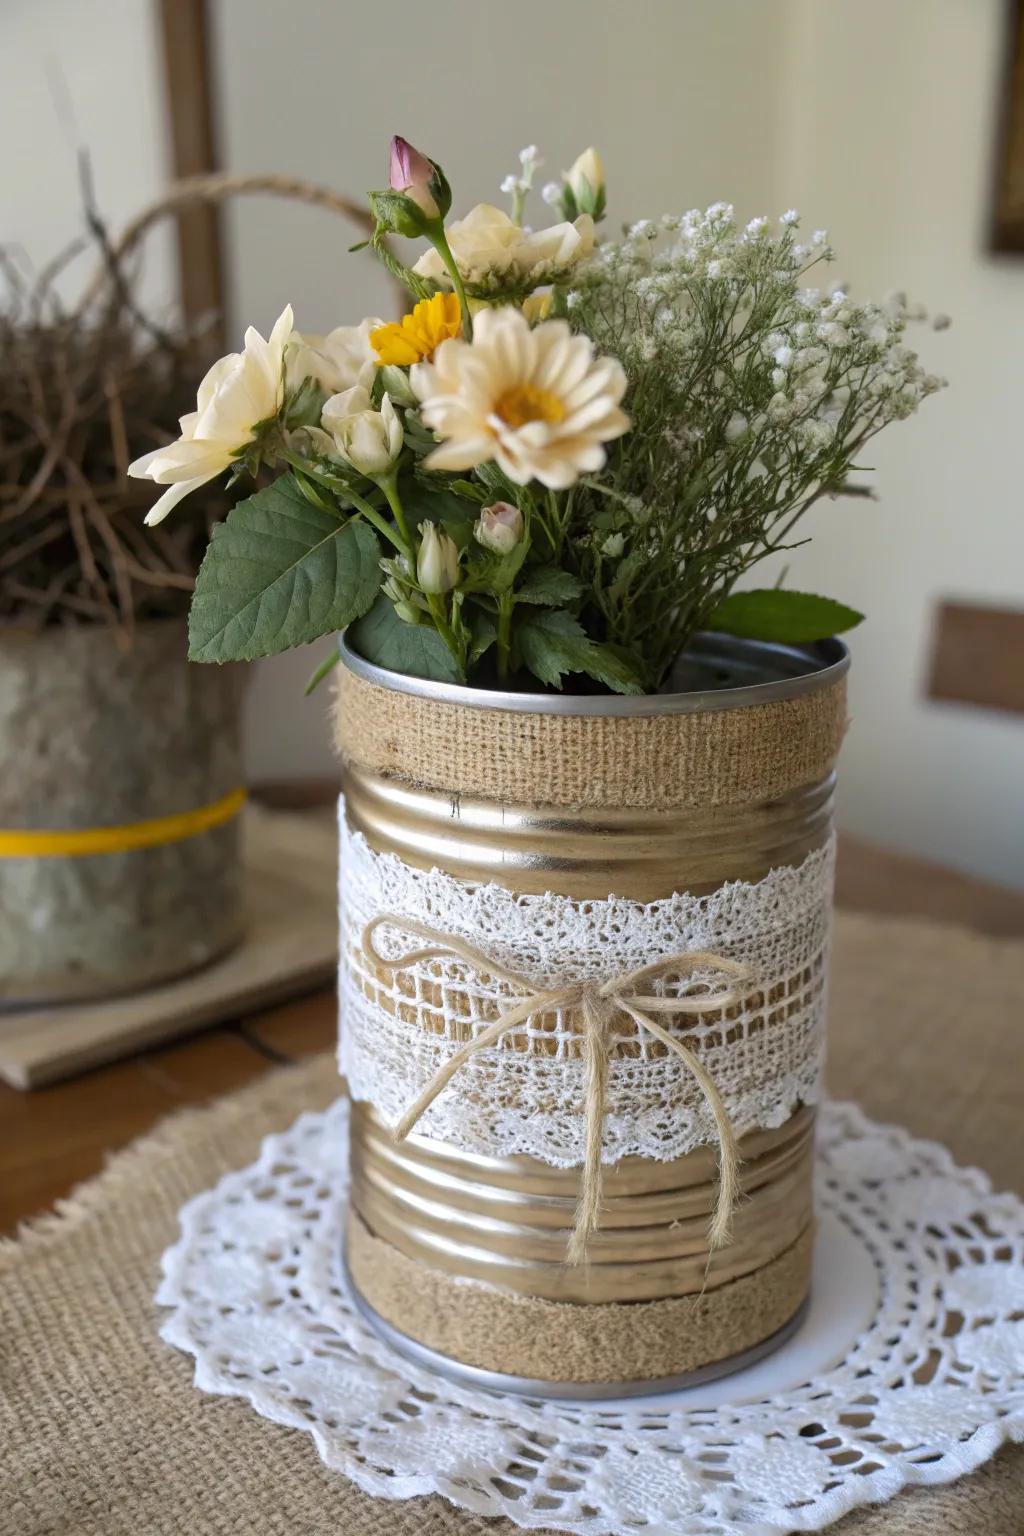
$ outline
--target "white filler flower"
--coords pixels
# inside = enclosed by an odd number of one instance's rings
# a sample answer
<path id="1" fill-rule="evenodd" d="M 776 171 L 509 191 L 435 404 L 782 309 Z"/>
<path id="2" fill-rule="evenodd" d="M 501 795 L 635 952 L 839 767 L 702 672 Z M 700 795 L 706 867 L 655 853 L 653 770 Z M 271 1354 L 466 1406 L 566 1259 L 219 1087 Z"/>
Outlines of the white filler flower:
<path id="1" fill-rule="evenodd" d="M 181 438 L 144 455 L 130 464 L 128 474 L 170 486 L 144 518 L 147 525 L 160 523 L 180 500 L 229 468 L 237 454 L 253 440 L 255 428 L 278 414 L 284 395 L 284 351 L 293 329 L 293 313 L 290 305 L 284 309 L 267 340 L 251 327 L 246 331 L 243 352 L 224 356 L 209 369 L 198 390 L 196 411 L 180 418 Z"/>
<path id="2" fill-rule="evenodd" d="M 461 471 L 493 459 L 513 482 L 526 485 L 533 477 L 552 490 L 571 486 L 581 474 L 599 471 L 605 461 L 604 443 L 627 432 L 631 422 L 619 406 L 628 382 L 620 363 L 612 357 L 595 357 L 592 342 L 584 335 L 573 335 L 564 320 L 549 320 L 532 328 L 519 310 L 510 307 L 484 310 L 477 316 L 472 344 L 458 338 L 443 342 L 432 363 L 417 364 L 411 371 L 412 385 L 422 404 L 422 420 L 445 442 L 424 461 L 431 469 Z"/>

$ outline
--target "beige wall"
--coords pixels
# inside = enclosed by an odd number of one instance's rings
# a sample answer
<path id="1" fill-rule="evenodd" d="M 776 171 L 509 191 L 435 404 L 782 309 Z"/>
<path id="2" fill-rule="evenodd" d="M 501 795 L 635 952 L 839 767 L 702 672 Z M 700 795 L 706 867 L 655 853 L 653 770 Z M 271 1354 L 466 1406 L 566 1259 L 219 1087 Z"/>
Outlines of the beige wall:
<path id="1" fill-rule="evenodd" d="M 834 273 L 862 292 L 881 294 L 897 285 L 955 320 L 947 332 L 919 331 L 919 348 L 951 387 L 923 405 L 920 417 L 883 433 L 868 456 L 882 501 L 828 503 L 814 515 L 815 542 L 792 557 L 791 582 L 845 598 L 869 616 L 853 637 L 852 726 L 842 760 L 841 816 L 849 828 L 968 869 L 1024 884 L 1024 720 L 923 700 L 934 601 L 943 594 L 1024 607 L 1024 500 L 1020 440 L 1024 425 L 1024 257 L 996 259 L 985 250 L 997 88 L 1002 64 L 1003 4 L 995 0 L 798 0 L 791 12 L 785 76 L 778 83 L 784 115 L 786 197 L 831 232 L 840 256 Z"/>
<path id="2" fill-rule="evenodd" d="M 154 6 L 147 0 L 2 0 L 0 7 L 0 143 L 4 144 L 0 185 L 0 240 L 19 249 L 37 272 L 83 232 L 77 162 L 79 147 L 90 152 L 98 208 L 111 229 L 115 229 L 160 191 L 165 165 L 162 86 L 158 77 Z M 174 289 L 170 232 L 164 228 L 153 235 L 146 251 L 144 296 L 153 306 L 166 307 Z M 60 289 L 68 301 L 97 258 L 90 252 L 67 271 Z"/>

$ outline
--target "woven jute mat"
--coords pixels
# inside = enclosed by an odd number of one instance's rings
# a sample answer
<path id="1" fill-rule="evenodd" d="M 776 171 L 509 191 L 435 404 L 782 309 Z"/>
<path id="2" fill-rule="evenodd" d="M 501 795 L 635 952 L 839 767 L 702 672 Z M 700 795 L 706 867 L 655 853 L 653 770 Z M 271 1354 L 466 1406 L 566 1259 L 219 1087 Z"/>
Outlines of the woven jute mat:
<path id="1" fill-rule="evenodd" d="M 303 1110 L 325 1106 L 338 1092 L 333 1062 L 326 1057 L 280 1072 L 207 1109 L 185 1111 L 118 1156 L 101 1176 L 0 1250 L 0 1532 L 5 1536 L 481 1536 L 514 1536 L 511 1523 L 466 1515 L 435 1496 L 402 1503 L 375 1501 L 321 1465 L 309 1436 L 261 1420 L 244 1402 L 205 1395 L 192 1388 L 192 1361 L 160 1341 L 154 1295 L 162 1250 L 176 1238 L 178 1206 L 224 1173 L 253 1159 L 263 1135 L 285 1127 Z M 830 1083 L 833 1094 L 858 1099 L 869 1113 L 947 1143 L 960 1161 L 981 1165 L 1002 1188 L 1021 1184 L 1024 1132 L 1019 1106 L 1019 1032 L 1024 996 L 1024 943 L 990 941 L 957 928 L 844 914 L 838 924 L 833 990 Z M 1024 1448 L 1011 1448 L 969 1478 L 950 1487 L 909 1492 L 887 1505 L 855 1512 L 831 1528 L 840 1536 L 1021 1536 L 1024 1531 Z"/>

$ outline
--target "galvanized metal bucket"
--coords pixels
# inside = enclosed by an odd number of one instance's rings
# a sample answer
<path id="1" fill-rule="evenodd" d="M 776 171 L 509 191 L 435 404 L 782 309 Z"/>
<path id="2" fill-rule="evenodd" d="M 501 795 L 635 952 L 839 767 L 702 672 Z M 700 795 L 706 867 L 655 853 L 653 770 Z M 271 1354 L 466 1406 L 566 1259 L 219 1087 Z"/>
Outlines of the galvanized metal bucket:
<path id="1" fill-rule="evenodd" d="M 639 698 L 501 693 L 435 684 L 373 668 L 343 645 L 338 727 L 346 824 L 373 849 L 418 869 L 437 869 L 470 886 L 491 881 L 522 895 L 550 892 L 587 904 L 615 895 L 650 904 L 678 892 L 714 893 L 729 881 L 756 882 L 780 866 L 795 867 L 831 840 L 835 758 L 845 722 L 846 650 L 839 642 L 784 648 L 707 635 L 680 660 L 667 693 Z M 348 1270 L 358 1304 L 375 1327 L 397 1346 L 457 1379 L 538 1396 L 595 1397 L 645 1393 L 723 1374 L 772 1349 L 796 1327 L 807 1300 L 812 1240 L 813 1105 L 797 1105 L 783 1124 L 752 1129 L 741 1141 L 743 1194 L 729 1245 L 711 1254 L 706 1233 L 716 1187 L 716 1149 L 706 1146 L 672 1161 L 631 1157 L 606 1170 L 601 1225 L 582 1265 L 564 1262 L 580 1173 L 529 1156 L 481 1156 L 417 1131 L 397 1144 L 372 1102 L 353 1104 Z M 791 1003 L 767 993 L 760 1002 L 766 1039 Z M 749 774 L 742 743 L 761 756 L 759 774 Z M 804 981 L 822 993 L 823 974 Z"/>

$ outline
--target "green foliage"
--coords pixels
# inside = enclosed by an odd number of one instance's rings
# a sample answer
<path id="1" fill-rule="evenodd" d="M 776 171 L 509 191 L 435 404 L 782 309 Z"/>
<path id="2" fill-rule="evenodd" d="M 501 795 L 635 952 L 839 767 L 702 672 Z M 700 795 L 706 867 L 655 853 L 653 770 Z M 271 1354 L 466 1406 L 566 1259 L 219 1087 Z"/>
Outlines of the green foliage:
<path id="1" fill-rule="evenodd" d="M 224 522 L 216 527 L 197 580 L 189 624 L 189 653 L 191 660 L 209 662 L 247 660 L 284 651 L 342 629 L 368 611 L 380 587 L 380 546 L 374 531 L 360 521 L 343 521 L 338 513 L 312 505 L 291 475 L 286 475 L 233 508 Z"/>
<path id="2" fill-rule="evenodd" d="M 579 621 L 562 610 L 545 610 L 531 615 L 518 626 L 515 641 L 524 663 L 538 679 L 549 686 L 561 688 L 565 674 L 582 673 L 615 692 L 626 694 L 643 692 L 642 683 L 634 668 L 613 647 L 591 641 Z"/>
<path id="3" fill-rule="evenodd" d="M 836 635 L 857 626 L 865 617 L 855 610 L 829 598 L 777 588 L 751 590 L 731 594 L 716 607 L 706 621 L 706 628 L 722 631 L 741 637 L 792 644 L 815 641 Z"/>
<path id="4" fill-rule="evenodd" d="M 403 674 L 445 682 L 458 683 L 464 681 L 462 673 L 440 633 L 428 622 L 409 624 L 398 616 L 391 600 L 381 593 L 368 613 L 349 628 L 346 639 L 355 652 L 371 663 Z"/>
<path id="5" fill-rule="evenodd" d="M 561 607 L 576 602 L 583 594 L 585 589 L 581 580 L 567 571 L 551 566 L 535 566 L 530 569 L 516 594 L 517 602 L 542 606 Z"/>

